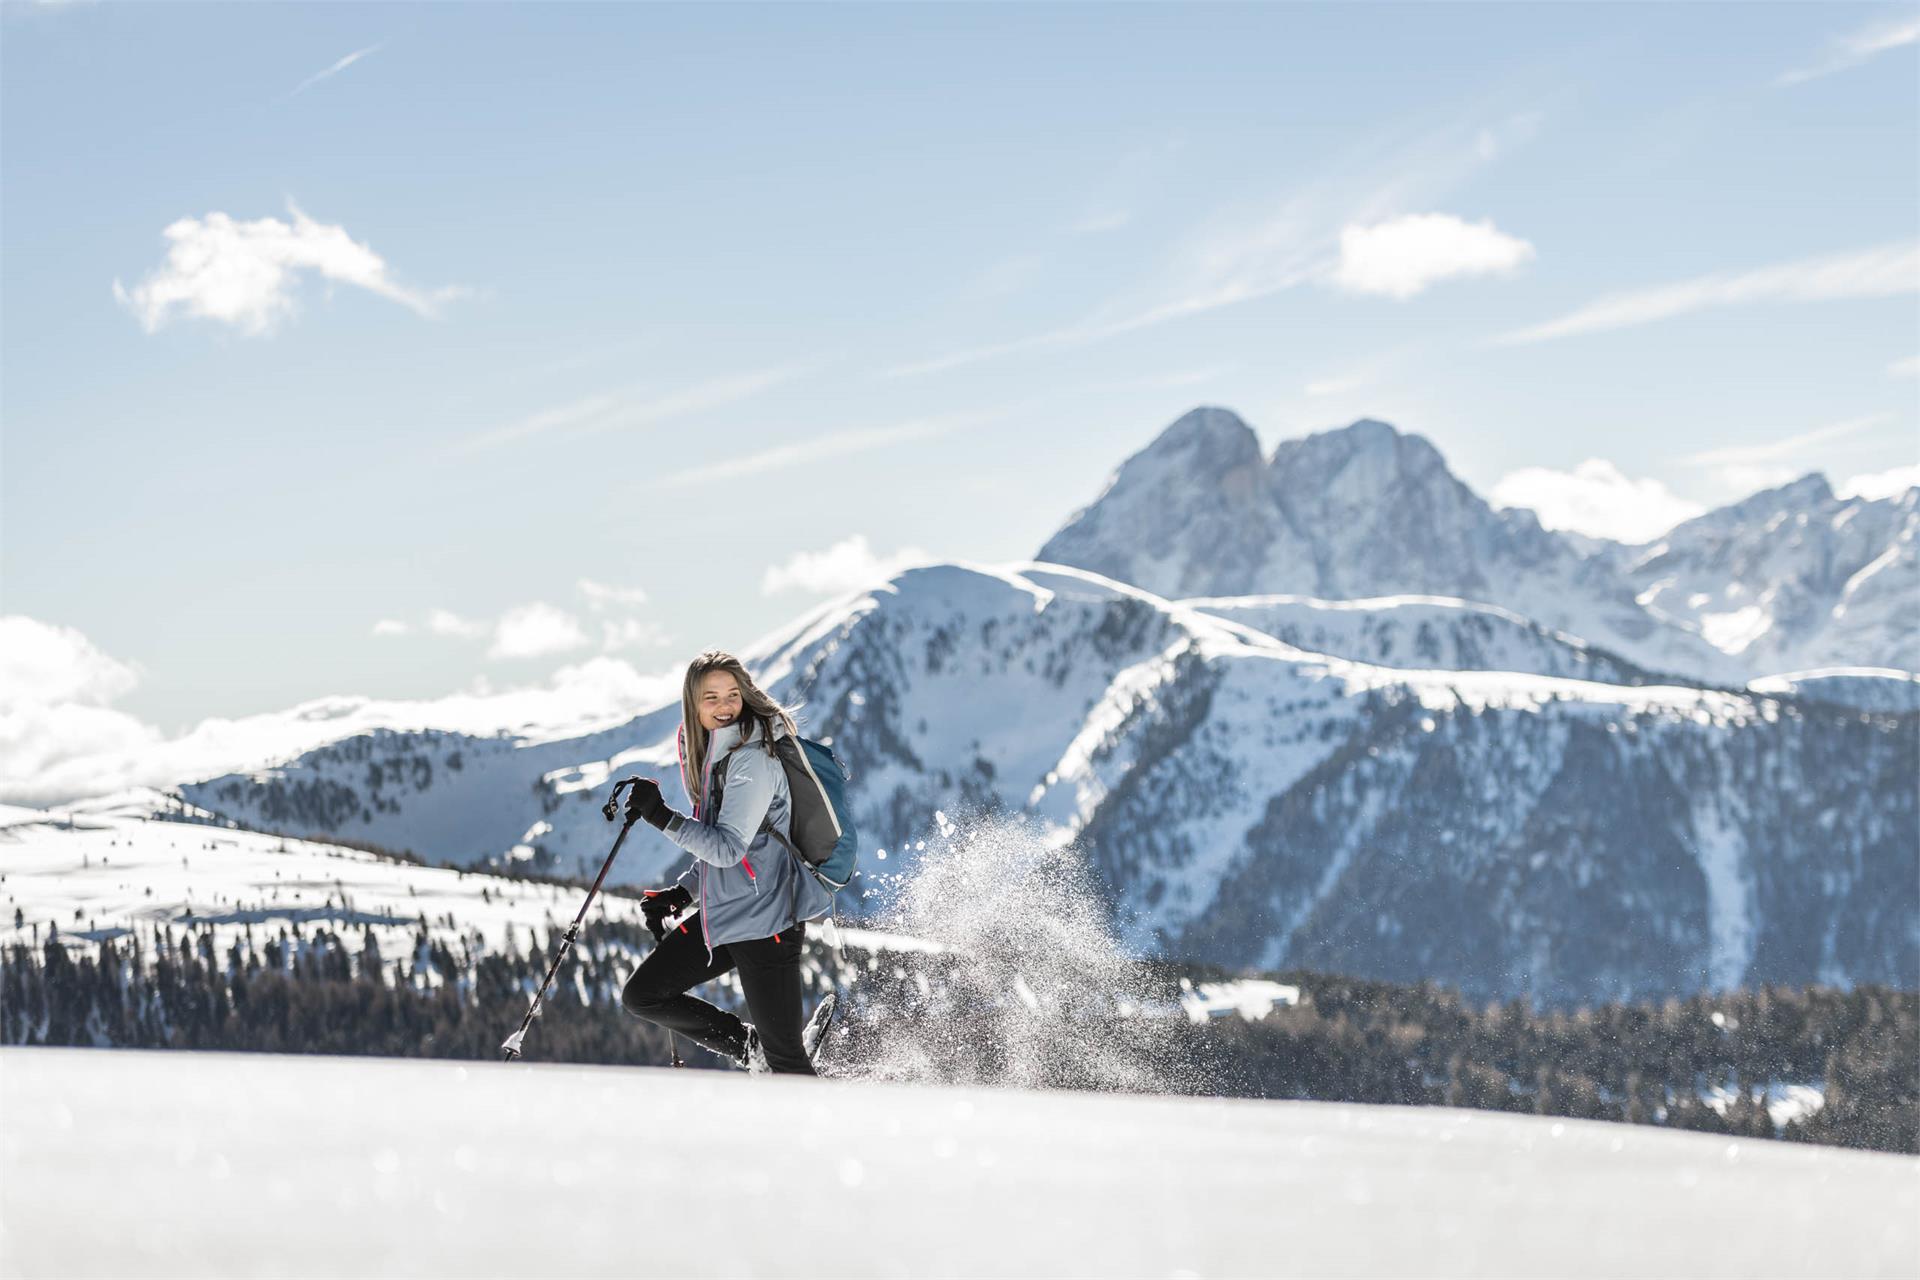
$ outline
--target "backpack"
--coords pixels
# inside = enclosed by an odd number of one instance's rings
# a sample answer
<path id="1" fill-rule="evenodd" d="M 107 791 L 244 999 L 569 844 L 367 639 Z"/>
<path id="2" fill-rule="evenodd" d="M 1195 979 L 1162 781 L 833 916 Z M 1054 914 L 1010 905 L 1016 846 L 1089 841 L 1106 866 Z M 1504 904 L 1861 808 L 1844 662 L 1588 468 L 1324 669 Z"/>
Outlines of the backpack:
<path id="1" fill-rule="evenodd" d="M 769 832 L 799 858 L 816 879 L 833 894 L 849 884 L 856 871 L 858 840 L 845 790 L 851 773 L 826 744 L 791 735 L 774 739 L 774 747 L 789 780 L 791 839 L 768 826 Z"/>
<path id="2" fill-rule="evenodd" d="M 826 744 L 791 734 L 774 738 L 774 749 L 789 782 L 791 839 L 772 827 L 771 820 L 763 821 L 761 830 L 770 833 L 832 894 L 849 884 L 856 871 L 858 840 L 845 787 L 851 773 Z M 714 769 L 712 809 L 717 813 L 727 760 L 741 746 L 734 746 Z"/>

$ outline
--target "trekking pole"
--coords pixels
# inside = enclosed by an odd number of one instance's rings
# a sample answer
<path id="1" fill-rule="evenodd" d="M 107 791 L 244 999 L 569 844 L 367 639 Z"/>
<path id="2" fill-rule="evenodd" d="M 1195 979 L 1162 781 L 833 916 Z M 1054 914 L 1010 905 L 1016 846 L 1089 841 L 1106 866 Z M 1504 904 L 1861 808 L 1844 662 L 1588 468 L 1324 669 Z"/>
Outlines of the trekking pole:
<path id="1" fill-rule="evenodd" d="M 599 890 L 637 816 L 629 813 L 580 910 L 567 930 L 559 947 L 520 1027 L 503 1042 L 503 1061 L 511 1061 L 519 1055 L 523 1039 L 534 1018 L 540 1014 L 542 1000 L 560 965 L 571 948 L 595 895 Z M 621 790 L 637 783 L 638 778 L 628 778 L 616 784 L 611 796 L 601 810 L 609 822 L 616 821 Z"/>

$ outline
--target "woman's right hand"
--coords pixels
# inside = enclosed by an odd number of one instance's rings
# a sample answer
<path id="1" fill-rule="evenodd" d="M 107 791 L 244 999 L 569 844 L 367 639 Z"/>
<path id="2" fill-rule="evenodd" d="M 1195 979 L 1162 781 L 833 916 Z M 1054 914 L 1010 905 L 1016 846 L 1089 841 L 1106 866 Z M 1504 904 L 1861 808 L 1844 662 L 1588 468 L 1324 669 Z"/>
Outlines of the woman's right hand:
<path id="1" fill-rule="evenodd" d="M 642 913 L 646 923 L 657 943 L 663 941 L 665 936 L 665 920 L 693 903 L 692 893 L 683 885 L 676 885 L 663 889 L 649 889 L 643 891 Z"/>

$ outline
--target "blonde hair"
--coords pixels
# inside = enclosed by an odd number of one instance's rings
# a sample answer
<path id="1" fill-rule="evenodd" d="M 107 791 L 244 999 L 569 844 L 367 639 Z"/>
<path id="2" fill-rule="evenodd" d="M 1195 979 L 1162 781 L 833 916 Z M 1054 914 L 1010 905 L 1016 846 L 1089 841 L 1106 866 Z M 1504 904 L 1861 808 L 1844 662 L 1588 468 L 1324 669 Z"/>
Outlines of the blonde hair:
<path id="1" fill-rule="evenodd" d="M 700 722 L 697 709 L 700 680 L 715 670 L 733 675 L 741 691 L 743 707 L 742 739 L 746 738 L 754 724 L 759 725 L 762 748 L 773 755 L 773 723 L 783 724 L 791 735 L 799 735 L 793 710 L 783 706 L 760 689 L 739 659 L 725 651 L 711 650 L 701 653 L 688 667 L 683 685 L 683 717 L 681 729 L 681 765 L 685 790 L 696 808 L 701 804 L 707 751 L 711 735 Z"/>

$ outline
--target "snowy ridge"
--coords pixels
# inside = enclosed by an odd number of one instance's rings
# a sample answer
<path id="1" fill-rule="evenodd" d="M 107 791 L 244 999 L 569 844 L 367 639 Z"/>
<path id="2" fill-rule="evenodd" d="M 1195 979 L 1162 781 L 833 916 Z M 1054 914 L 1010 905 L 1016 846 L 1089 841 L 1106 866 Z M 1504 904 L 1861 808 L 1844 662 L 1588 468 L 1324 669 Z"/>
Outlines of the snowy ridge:
<path id="1" fill-rule="evenodd" d="M 1751 681 L 1748 688 L 1757 693 L 1802 697 L 1875 711 L 1907 712 L 1920 711 L 1920 676 L 1912 672 L 1881 668 L 1836 667 L 1780 674 Z"/>

